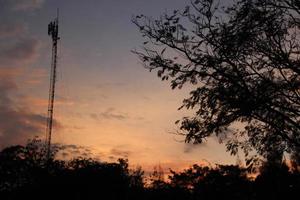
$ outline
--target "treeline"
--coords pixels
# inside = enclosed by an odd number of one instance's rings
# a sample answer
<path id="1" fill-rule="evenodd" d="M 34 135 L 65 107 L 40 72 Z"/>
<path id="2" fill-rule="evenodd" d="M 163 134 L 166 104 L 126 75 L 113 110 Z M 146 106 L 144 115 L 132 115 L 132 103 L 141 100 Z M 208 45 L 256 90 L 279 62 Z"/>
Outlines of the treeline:
<path id="1" fill-rule="evenodd" d="M 34 143 L 30 143 L 26 146 L 14 146 L 3 149 L 0 153 L 0 200 L 13 199 L 67 199 L 74 200 L 105 199 L 109 200 L 122 199 L 131 199 L 153 200 L 161 199 L 170 200 L 231 199 L 246 200 L 263 199 L 281 199 L 298 196 L 300 189 L 300 172 L 298 166 L 288 167 L 285 163 L 275 164 L 266 163 L 260 167 L 260 174 L 254 178 L 249 177 L 249 174 L 245 168 L 234 165 L 218 165 L 214 167 L 194 165 L 190 168 L 180 172 L 170 171 L 169 179 L 165 180 L 162 171 L 158 169 L 153 172 L 149 180 L 145 181 L 144 173 L 141 168 L 134 169 L 129 169 L 127 160 L 119 159 L 119 163 L 110 163 L 102 162 L 91 159 L 79 158 L 67 161 L 52 159 L 45 163 L 44 154 L 41 147 Z"/>

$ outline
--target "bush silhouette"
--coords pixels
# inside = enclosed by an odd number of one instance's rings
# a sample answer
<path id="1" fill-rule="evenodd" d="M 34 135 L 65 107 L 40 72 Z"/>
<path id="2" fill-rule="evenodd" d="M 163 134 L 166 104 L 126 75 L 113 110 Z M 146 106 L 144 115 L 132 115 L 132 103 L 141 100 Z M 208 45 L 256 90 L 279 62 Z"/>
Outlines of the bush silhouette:
<path id="1" fill-rule="evenodd" d="M 276 163 L 267 161 L 261 166 L 259 175 L 254 179 L 248 179 L 249 175 L 247 169 L 236 165 L 217 165 L 214 167 L 194 165 L 189 168 L 179 172 L 171 170 L 167 181 L 162 178 L 163 173 L 158 172 L 162 170 L 154 170 L 150 183 L 145 184 L 144 173 L 140 167 L 136 169 L 129 169 L 128 164 L 128 160 L 121 159 L 116 163 L 110 163 L 102 162 L 89 158 L 80 157 L 68 161 L 64 161 L 55 159 L 55 151 L 52 158 L 49 162 L 45 162 L 43 150 L 39 142 L 34 141 L 25 146 L 18 145 L 3 149 L 0 153 L 0 195 L 1 199 L 68 199 L 82 200 L 91 199 L 132 200 L 137 199 L 152 200 L 156 199 L 173 200 L 183 200 L 218 199 L 226 198 L 236 200 L 245 199 L 249 200 L 264 199 L 277 199 L 288 198 L 298 194 L 300 187 L 300 171 L 283 163 Z"/>

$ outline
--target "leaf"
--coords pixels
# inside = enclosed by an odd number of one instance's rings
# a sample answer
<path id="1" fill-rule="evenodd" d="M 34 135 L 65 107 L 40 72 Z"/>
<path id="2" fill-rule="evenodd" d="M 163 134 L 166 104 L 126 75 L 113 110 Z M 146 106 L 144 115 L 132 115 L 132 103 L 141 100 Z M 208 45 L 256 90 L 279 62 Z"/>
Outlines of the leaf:
<path id="1" fill-rule="evenodd" d="M 162 76 L 163 72 L 163 70 L 158 70 L 157 72 L 157 76 L 160 77 Z"/>
<path id="2" fill-rule="evenodd" d="M 188 30 L 185 28 L 180 24 L 179 23 L 178 28 L 179 28 L 184 31 Z"/>
<path id="3" fill-rule="evenodd" d="M 252 162 L 253 158 L 248 159 L 246 160 L 246 164 L 248 167 L 251 162 Z"/>
<path id="4" fill-rule="evenodd" d="M 162 81 L 168 80 L 168 76 L 163 76 L 162 79 Z"/>
<path id="5" fill-rule="evenodd" d="M 185 8 L 185 12 L 184 10 L 183 14 L 187 14 L 189 12 L 190 8 L 191 7 L 187 6 Z"/>
<path id="6" fill-rule="evenodd" d="M 163 55 L 164 51 L 165 53 L 166 48 L 165 48 L 161 51 L 161 55 Z"/>

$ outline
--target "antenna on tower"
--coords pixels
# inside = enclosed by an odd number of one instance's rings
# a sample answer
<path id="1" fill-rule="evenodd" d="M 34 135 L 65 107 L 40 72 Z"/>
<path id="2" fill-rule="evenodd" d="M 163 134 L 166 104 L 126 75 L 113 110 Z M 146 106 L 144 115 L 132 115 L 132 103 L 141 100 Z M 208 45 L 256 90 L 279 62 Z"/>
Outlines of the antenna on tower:
<path id="1" fill-rule="evenodd" d="M 57 8 L 57 16 L 54 20 L 49 23 L 48 28 L 48 34 L 52 39 L 52 58 L 51 62 L 50 83 L 49 93 L 48 106 L 47 124 L 46 133 L 45 143 L 46 149 L 46 156 L 47 162 L 50 158 L 51 154 L 51 139 L 53 123 L 54 102 L 55 94 L 56 73 L 57 61 L 57 44 L 59 39 L 60 39 L 58 35 L 58 29 L 59 21 L 58 19 L 59 15 L 59 11 Z"/>

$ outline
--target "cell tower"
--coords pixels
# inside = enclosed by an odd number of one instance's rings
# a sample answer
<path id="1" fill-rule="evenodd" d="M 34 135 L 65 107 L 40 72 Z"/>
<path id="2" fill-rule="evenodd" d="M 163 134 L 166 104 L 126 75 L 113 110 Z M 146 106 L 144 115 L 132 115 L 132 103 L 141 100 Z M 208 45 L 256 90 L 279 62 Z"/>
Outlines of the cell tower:
<path id="1" fill-rule="evenodd" d="M 51 144 L 51 138 L 53 122 L 53 113 L 55 93 L 56 74 L 57 60 L 57 44 L 59 39 L 58 34 L 58 20 L 59 12 L 57 9 L 57 16 L 55 20 L 49 23 L 48 28 L 48 35 L 51 36 L 52 40 L 52 58 L 51 63 L 50 84 L 49 92 L 48 107 L 47 124 L 46 133 L 46 137 L 45 141 L 46 149 L 46 159 L 49 160 L 51 155 L 51 148 L 50 150 Z"/>

